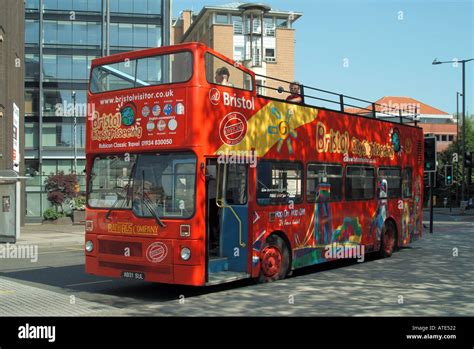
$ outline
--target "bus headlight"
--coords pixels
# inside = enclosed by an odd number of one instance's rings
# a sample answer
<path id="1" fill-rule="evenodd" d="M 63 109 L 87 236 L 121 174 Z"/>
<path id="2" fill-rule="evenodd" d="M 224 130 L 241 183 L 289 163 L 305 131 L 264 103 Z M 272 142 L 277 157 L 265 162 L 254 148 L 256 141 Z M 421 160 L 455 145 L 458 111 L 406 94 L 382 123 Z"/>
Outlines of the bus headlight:
<path id="1" fill-rule="evenodd" d="M 90 253 L 91 252 L 93 251 L 94 245 L 92 241 L 88 240 L 85 245 L 85 250 Z"/>
<path id="2" fill-rule="evenodd" d="M 181 249 L 181 258 L 185 261 L 189 260 L 191 256 L 191 252 L 189 248 L 185 247 Z"/>

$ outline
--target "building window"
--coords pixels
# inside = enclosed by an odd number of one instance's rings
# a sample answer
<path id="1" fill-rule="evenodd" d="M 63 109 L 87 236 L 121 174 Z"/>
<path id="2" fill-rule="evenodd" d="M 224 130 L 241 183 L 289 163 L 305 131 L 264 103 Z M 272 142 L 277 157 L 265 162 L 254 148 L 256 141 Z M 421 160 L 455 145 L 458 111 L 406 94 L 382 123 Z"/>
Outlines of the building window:
<path id="1" fill-rule="evenodd" d="M 33 123 L 25 122 L 25 127 L 24 125 L 25 131 L 25 148 L 36 149 L 38 148 L 38 123 Z"/>
<path id="2" fill-rule="evenodd" d="M 67 45 L 73 44 L 72 43 L 72 22 L 68 21 L 58 21 L 57 24 L 57 31 L 58 29 L 57 40 L 58 44 Z"/>
<path id="3" fill-rule="evenodd" d="M 26 20 L 25 23 L 25 43 L 28 44 L 38 44 L 39 42 L 39 21 L 37 20 Z"/>
<path id="4" fill-rule="evenodd" d="M 102 24 L 98 23 L 89 22 L 87 25 L 87 39 L 88 37 L 87 43 L 88 45 L 99 46 L 100 46 L 101 42 L 101 25 Z"/>
<path id="5" fill-rule="evenodd" d="M 265 48 L 265 60 L 268 62 L 275 62 L 276 60 L 275 52 L 275 48 Z"/>
<path id="6" fill-rule="evenodd" d="M 453 142 L 454 140 L 454 135 L 448 135 L 448 141 Z"/>
<path id="7" fill-rule="evenodd" d="M 264 21 L 265 35 L 268 36 L 275 36 L 275 29 L 274 18 L 272 17 L 264 17 Z"/>
<path id="8" fill-rule="evenodd" d="M 307 164 L 307 185 L 306 190 L 308 202 L 316 202 L 318 195 L 323 195 L 320 191 L 319 184 L 324 183 L 329 184 L 329 193 L 326 193 L 327 197 L 327 201 L 338 201 L 342 199 L 343 178 L 342 173 L 342 166 L 334 164 Z"/>
<path id="9" fill-rule="evenodd" d="M 284 18 L 277 18 L 276 21 L 276 27 L 279 28 L 286 28 L 290 27 L 288 25 L 288 19 L 286 18 L 282 19 Z"/>
<path id="10" fill-rule="evenodd" d="M 25 90 L 25 115 L 27 116 L 38 115 L 39 111 L 39 94 L 38 90 L 34 89 L 32 90 L 29 89 Z"/>
<path id="11" fill-rule="evenodd" d="M 378 177 L 379 181 L 383 179 L 387 181 L 387 185 L 388 189 L 387 193 L 389 198 L 399 198 L 401 193 L 401 168 L 379 168 L 378 173 Z M 377 189 L 380 190 L 380 188 Z"/>
<path id="12" fill-rule="evenodd" d="M 39 71 L 40 73 L 39 65 L 39 55 L 35 54 L 25 54 L 25 77 L 28 81 L 28 79 L 38 80 L 39 78 Z"/>
<path id="13" fill-rule="evenodd" d="M 147 47 L 147 26 L 142 24 L 134 24 L 133 27 L 133 46 L 136 47 Z"/>
<path id="14" fill-rule="evenodd" d="M 161 37 L 162 39 L 161 32 L 161 26 L 155 25 L 148 25 L 147 28 L 148 34 L 147 43 L 147 47 L 161 47 Z"/>
<path id="15" fill-rule="evenodd" d="M 216 15 L 215 13 L 215 23 L 218 24 L 228 24 L 228 15 L 226 14 L 221 13 L 217 13 Z"/>
<path id="16" fill-rule="evenodd" d="M 43 68 L 44 78 L 46 81 L 56 79 L 57 77 L 57 57 L 54 55 L 43 55 Z"/>
<path id="17" fill-rule="evenodd" d="M 447 135 L 441 135 L 441 141 L 446 142 L 447 140 Z"/>
<path id="18" fill-rule="evenodd" d="M 235 46 L 234 49 L 234 60 L 237 61 L 243 61 L 245 57 L 244 52 L 244 47 L 242 46 Z"/>
<path id="19" fill-rule="evenodd" d="M 73 44 L 76 45 L 86 45 L 87 43 L 87 22 L 74 22 L 73 25 Z"/>
<path id="20" fill-rule="evenodd" d="M 102 8 L 102 0 L 88 0 L 88 11 L 99 12 L 101 12 Z"/>
<path id="21" fill-rule="evenodd" d="M 118 1 L 118 11 L 121 13 L 129 13 L 129 14 L 133 13 L 133 0 L 122 0 Z"/>
<path id="22" fill-rule="evenodd" d="M 242 17 L 238 16 L 232 16 L 233 32 L 237 35 L 242 35 L 243 33 L 243 26 Z"/>
<path id="23" fill-rule="evenodd" d="M 72 56 L 58 55 L 57 58 L 57 75 L 58 79 L 71 80 L 72 78 Z"/>
<path id="24" fill-rule="evenodd" d="M 257 203 L 261 205 L 276 204 L 285 204 L 291 201 L 298 203 L 302 201 L 302 164 L 296 162 L 270 161 L 262 160 L 258 163 L 257 170 Z"/>
<path id="25" fill-rule="evenodd" d="M 362 166 L 348 166 L 346 169 L 346 187 L 345 191 L 347 200 L 362 200 L 373 199 L 375 192 L 375 172 L 374 168 Z"/>
<path id="26" fill-rule="evenodd" d="M 132 24 L 119 23 L 119 46 L 126 47 L 131 47 L 133 44 L 133 28 Z"/>
<path id="27" fill-rule="evenodd" d="M 57 29 L 57 23 L 58 22 L 54 21 L 45 20 L 43 25 L 44 29 L 44 43 L 47 44 L 56 44 L 58 43 L 57 34 L 58 30 Z"/>
<path id="28" fill-rule="evenodd" d="M 25 8 L 28 9 L 39 9 L 39 0 L 25 0 Z"/>

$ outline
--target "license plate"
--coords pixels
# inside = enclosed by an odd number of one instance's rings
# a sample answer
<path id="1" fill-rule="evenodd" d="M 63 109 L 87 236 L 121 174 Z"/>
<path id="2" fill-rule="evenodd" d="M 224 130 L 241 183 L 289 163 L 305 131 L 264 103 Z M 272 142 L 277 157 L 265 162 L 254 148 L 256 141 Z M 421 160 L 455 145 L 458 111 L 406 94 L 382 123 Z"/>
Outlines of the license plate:
<path id="1" fill-rule="evenodd" d="M 140 272 L 135 272 L 126 271 L 122 272 L 122 278 L 138 280 L 145 280 L 145 274 Z"/>

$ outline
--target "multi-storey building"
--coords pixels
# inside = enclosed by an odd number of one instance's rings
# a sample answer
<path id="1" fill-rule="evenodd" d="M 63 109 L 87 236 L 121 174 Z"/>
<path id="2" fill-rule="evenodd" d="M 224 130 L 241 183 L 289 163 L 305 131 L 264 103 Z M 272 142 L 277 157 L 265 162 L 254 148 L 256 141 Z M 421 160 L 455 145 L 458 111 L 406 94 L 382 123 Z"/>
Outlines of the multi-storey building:
<path id="1" fill-rule="evenodd" d="M 275 89 L 283 83 L 261 77 L 267 76 L 293 82 L 294 78 L 295 31 L 292 24 L 301 17 L 302 13 L 278 10 L 262 4 L 236 2 L 219 6 L 205 6 L 197 15 L 189 10 L 182 11 L 180 17 L 174 21 L 172 29 L 172 41 L 175 43 L 195 41 L 201 42 L 221 53 L 239 62 L 262 76 L 257 76 L 257 85 L 261 86 L 259 92 L 263 94 L 277 96 Z M 281 86 L 287 90 L 289 86 Z"/>
<path id="2" fill-rule="evenodd" d="M 94 58 L 109 54 L 169 44 L 170 10 L 171 0 L 25 0 L 25 55 L 26 65 L 25 88 L 25 160 L 26 174 L 34 177 L 27 181 L 26 206 L 28 220 L 40 219 L 44 210 L 50 205 L 43 188 L 44 176 L 61 171 L 66 173 L 74 172 L 82 176 L 85 164 L 84 144 L 85 139 L 86 92 L 91 62 Z M 85 188 L 84 176 L 81 177 L 81 189 Z"/>
<path id="3" fill-rule="evenodd" d="M 24 185 L 18 181 L 24 172 L 23 155 L 24 151 L 23 144 L 23 129 L 24 125 L 22 116 L 24 109 L 24 91 L 23 87 L 24 67 L 24 45 L 23 41 L 24 23 L 24 5 L 22 1 L 14 0 L 0 0 L 0 242 L 14 242 L 22 219 L 21 214 L 24 210 L 24 203 L 20 201 L 24 190 Z"/>

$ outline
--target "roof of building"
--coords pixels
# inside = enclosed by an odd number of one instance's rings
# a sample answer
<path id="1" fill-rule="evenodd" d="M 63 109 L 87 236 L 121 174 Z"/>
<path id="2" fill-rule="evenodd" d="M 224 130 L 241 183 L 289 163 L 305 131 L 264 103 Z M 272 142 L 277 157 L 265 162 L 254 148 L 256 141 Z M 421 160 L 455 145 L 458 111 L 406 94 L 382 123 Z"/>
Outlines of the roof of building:
<path id="1" fill-rule="evenodd" d="M 452 118 L 452 115 L 439 109 L 433 107 L 410 97 L 388 96 L 384 96 L 375 102 L 377 112 L 395 112 L 400 109 L 405 110 L 409 110 L 413 111 L 415 106 L 417 109 L 417 114 L 421 116 L 424 115 L 436 116 L 441 117 Z M 370 105 L 365 108 L 347 108 L 346 111 L 350 113 L 369 113 L 371 109 Z"/>
<path id="2" fill-rule="evenodd" d="M 209 11 L 235 12 L 242 13 L 243 11 L 240 7 L 243 5 L 251 5 L 249 4 L 261 5 L 271 7 L 267 5 L 260 3 L 235 2 L 225 4 L 209 6 L 204 6 L 199 13 L 195 17 L 193 14 L 193 22 L 184 35 L 183 34 L 183 39 L 186 38 L 188 34 L 192 32 L 194 28 L 196 23 L 199 23 L 200 19 Z M 293 19 L 292 20 L 293 22 L 303 15 L 303 13 L 299 12 L 279 10 L 272 7 L 267 13 L 271 15 L 283 15 L 288 16 L 292 15 Z"/>

